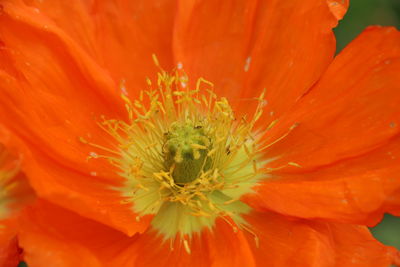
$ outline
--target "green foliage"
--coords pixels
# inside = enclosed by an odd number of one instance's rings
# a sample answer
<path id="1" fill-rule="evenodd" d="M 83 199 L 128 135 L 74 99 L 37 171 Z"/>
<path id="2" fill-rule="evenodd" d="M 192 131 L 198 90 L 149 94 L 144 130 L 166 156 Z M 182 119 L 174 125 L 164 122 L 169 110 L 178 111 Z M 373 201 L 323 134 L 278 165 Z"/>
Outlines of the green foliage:
<path id="1" fill-rule="evenodd" d="M 360 33 L 369 25 L 395 26 L 400 29 L 400 0 L 350 0 L 350 6 L 346 15 L 335 30 L 338 43 L 338 51 L 339 51 Z"/>

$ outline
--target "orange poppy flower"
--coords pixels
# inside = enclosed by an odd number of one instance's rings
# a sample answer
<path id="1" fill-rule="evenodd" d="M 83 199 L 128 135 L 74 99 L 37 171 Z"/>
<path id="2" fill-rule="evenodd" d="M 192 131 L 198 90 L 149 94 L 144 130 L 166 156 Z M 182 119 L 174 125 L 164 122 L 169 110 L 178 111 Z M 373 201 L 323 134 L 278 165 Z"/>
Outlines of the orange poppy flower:
<path id="1" fill-rule="evenodd" d="M 26 153 L 23 167 L 32 185 L 42 199 L 22 216 L 19 239 L 29 266 L 43 266 L 50 263 L 56 266 L 372 266 L 387 266 L 399 260 L 397 250 L 381 244 L 372 237 L 367 228 L 379 222 L 385 212 L 400 216 L 400 93 L 398 89 L 400 64 L 400 33 L 393 28 L 370 27 L 334 59 L 335 41 L 332 29 L 347 10 L 348 1 L 295 0 L 291 1 L 78 1 L 2 0 L 0 20 L 0 108 L 1 120 L 22 142 L 17 143 Z"/>

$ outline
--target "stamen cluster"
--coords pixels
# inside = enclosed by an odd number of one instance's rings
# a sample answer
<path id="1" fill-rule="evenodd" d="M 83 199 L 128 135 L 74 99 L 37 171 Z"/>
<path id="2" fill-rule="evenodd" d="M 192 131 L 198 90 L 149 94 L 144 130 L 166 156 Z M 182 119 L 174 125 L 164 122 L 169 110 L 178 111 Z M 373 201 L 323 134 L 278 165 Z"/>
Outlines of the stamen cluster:
<path id="1" fill-rule="evenodd" d="M 249 229 L 241 215 L 249 212 L 250 208 L 239 200 L 241 196 L 249 192 L 261 176 L 259 169 L 261 165 L 256 137 L 252 134 L 254 125 L 262 113 L 262 96 L 257 100 L 259 104 L 253 118 L 248 121 L 245 117 L 237 119 L 227 99 L 217 97 L 213 90 L 213 84 L 201 78 L 197 81 L 196 89 L 190 91 L 186 74 L 178 69 L 169 74 L 160 68 L 155 90 L 150 78 L 147 81 L 149 89 L 142 91 L 138 99 L 132 102 L 126 95 L 122 94 L 129 117 L 129 121 L 113 120 L 104 120 L 100 125 L 118 141 L 118 148 L 114 150 L 115 157 L 108 157 L 112 163 L 120 169 L 125 182 L 121 187 L 117 188 L 131 205 L 139 220 L 144 215 L 153 215 L 152 225 L 166 239 L 173 240 L 178 234 L 184 241 L 206 228 L 212 228 L 217 218 L 221 218 L 231 225 L 235 231 L 239 228 Z"/>

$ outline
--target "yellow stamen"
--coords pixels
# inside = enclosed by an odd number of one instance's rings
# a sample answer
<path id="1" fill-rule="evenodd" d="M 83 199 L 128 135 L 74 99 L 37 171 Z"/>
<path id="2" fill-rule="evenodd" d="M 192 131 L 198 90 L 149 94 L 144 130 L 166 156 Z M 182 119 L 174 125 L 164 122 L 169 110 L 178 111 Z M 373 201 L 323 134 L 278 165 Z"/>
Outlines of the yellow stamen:
<path id="1" fill-rule="evenodd" d="M 261 179 L 267 178 L 269 174 L 260 172 L 269 169 L 262 166 L 260 152 L 286 137 L 295 127 L 290 128 L 288 132 L 276 140 L 261 147 L 259 143 L 261 135 L 253 135 L 256 122 L 262 117 L 264 104 L 264 91 L 256 100 L 258 104 L 253 116 L 249 119 L 245 117 L 236 119 L 228 100 L 223 97 L 219 99 L 214 92 L 212 83 L 202 78 L 197 80 L 195 90 L 191 90 L 187 76 L 180 68 L 169 74 L 161 68 L 157 58 L 153 55 L 154 64 L 160 69 L 156 84 L 147 78 L 148 89 L 141 92 L 138 100 L 132 101 L 128 98 L 127 93 L 123 93 L 121 97 L 128 113 L 129 121 L 103 119 L 99 126 L 108 132 L 118 143 L 118 149 L 109 149 L 81 138 L 81 142 L 108 153 L 107 156 L 95 154 L 92 158 L 104 157 L 120 169 L 120 173 L 125 179 L 125 183 L 116 189 L 131 203 L 133 211 L 138 214 L 136 219 L 149 214 L 154 214 L 152 225 L 165 239 L 169 239 L 172 248 L 175 238 L 179 235 L 187 253 L 191 253 L 189 243 L 191 236 L 206 228 L 211 229 L 218 218 L 229 224 L 235 232 L 241 229 L 253 234 L 257 243 L 258 238 L 247 225 L 242 216 L 250 211 L 250 207 L 240 201 L 242 195 L 252 193 L 252 187 Z M 277 122 L 273 121 L 266 129 L 271 129 Z M 294 162 L 287 165 L 297 166 Z"/>

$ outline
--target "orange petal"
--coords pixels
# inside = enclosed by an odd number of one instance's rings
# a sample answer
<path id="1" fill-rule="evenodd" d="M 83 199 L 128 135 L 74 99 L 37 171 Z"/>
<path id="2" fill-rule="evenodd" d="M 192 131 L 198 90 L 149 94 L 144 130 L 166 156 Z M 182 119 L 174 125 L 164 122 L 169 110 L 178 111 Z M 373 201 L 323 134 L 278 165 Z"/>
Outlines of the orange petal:
<path id="1" fill-rule="evenodd" d="M 131 234 L 142 229 L 146 223 L 136 223 L 132 212 L 125 212 L 128 208 L 119 204 L 120 198 L 109 199 L 109 194 L 101 195 L 101 192 L 110 191 L 107 187 L 117 184 L 119 178 L 115 170 L 102 160 L 86 161 L 93 148 L 80 142 L 78 138 L 83 137 L 94 143 L 109 147 L 113 145 L 108 134 L 97 125 L 103 115 L 114 118 L 123 112 L 123 102 L 117 99 L 116 88 L 112 79 L 72 40 L 50 20 L 33 10 L 5 1 L 3 5 L 3 12 L 0 16 L 0 30 L 3 42 L 2 55 L 9 59 L 0 71 L 0 95 L 3 101 L 0 107 L 1 119 L 28 146 L 27 150 L 23 142 L 14 142 L 20 149 L 26 152 L 24 166 L 30 173 L 29 178 L 40 195 L 70 208 L 75 208 L 86 216 L 98 219 L 110 225 L 118 227 Z M 108 213 L 107 209 L 118 202 L 119 206 Z M 126 222 L 127 226 L 121 226 L 122 222 Z M 88 190 L 87 196 L 84 190 Z M 3 135 L 1 139 L 6 139 Z"/>
<path id="2" fill-rule="evenodd" d="M 345 14 L 347 11 L 349 4 L 349 0 L 327 0 L 328 5 L 331 11 L 335 16 L 338 20 L 342 19 Z"/>
<path id="3" fill-rule="evenodd" d="M 132 210 L 131 205 L 126 204 L 118 191 L 114 190 L 113 187 L 119 186 L 122 178 L 116 176 L 117 171 L 109 167 L 105 167 L 110 165 L 106 160 L 94 159 L 92 160 L 99 160 L 99 164 L 103 164 L 105 168 L 112 169 L 106 172 L 100 170 L 89 175 L 85 175 L 77 171 L 67 168 L 50 158 L 36 150 L 28 151 L 19 139 L 14 136 L 9 134 L 5 129 L 0 128 L 0 140 L 7 142 L 9 147 L 15 147 L 22 149 L 24 158 L 23 165 L 24 171 L 29 174 L 29 178 L 32 186 L 40 197 L 47 199 L 68 209 L 72 209 L 84 216 L 101 222 L 131 235 L 137 232 L 142 232 L 147 228 L 150 218 L 144 217 L 140 221 L 136 221 L 136 215 Z"/>
<path id="4" fill-rule="evenodd" d="M 20 241 L 27 263 L 33 267 L 40 267 L 49 263 L 62 267 L 105 266 L 212 266 L 218 267 L 261 266 L 360 266 L 369 262 L 374 263 L 376 267 L 388 265 L 393 259 L 395 251 L 382 245 L 373 239 L 366 227 L 327 223 L 309 222 L 301 220 L 296 220 L 270 213 L 262 214 L 254 213 L 246 217 L 259 239 L 259 248 L 254 241 L 254 237 L 246 232 L 239 232 L 235 234 L 225 222 L 219 221 L 213 230 L 214 234 L 206 231 L 200 236 L 196 235 L 189 244 L 191 255 L 182 243 L 176 242 L 172 251 L 169 246 L 169 242 L 163 242 L 161 237 L 154 232 L 128 237 L 112 229 L 81 217 L 47 202 L 39 201 L 36 206 L 31 208 L 26 214 L 23 221 L 20 237 Z"/>
<path id="5" fill-rule="evenodd" d="M 17 266 L 20 261 L 20 251 L 18 245 L 17 239 L 13 238 L 12 240 L 7 243 L 0 242 L 0 266 L 8 267 L 12 267 Z"/>
<path id="6" fill-rule="evenodd" d="M 256 247 L 252 241 L 252 236 L 249 236 L 249 242 L 252 246 L 256 261 L 258 266 L 294 266 L 298 267 L 315 266 L 340 266 L 387 267 L 393 260 L 393 248 L 388 248 L 381 244 L 373 238 L 366 227 L 360 226 L 340 224 L 312 222 L 301 220 L 295 220 L 274 214 L 265 213 L 267 214 L 252 213 L 247 219 L 259 237 L 259 247 Z"/>
<path id="7" fill-rule="evenodd" d="M 22 220 L 20 233 L 19 237 L 21 246 L 24 250 L 24 258 L 29 267 L 39 267 L 51 265 L 61 267 L 75 267 L 126 266 L 124 265 L 114 265 L 113 262 L 120 252 L 122 252 L 134 238 L 129 238 L 122 233 L 90 220 L 80 217 L 75 214 L 44 201 L 39 201 L 37 205 L 28 210 Z"/>
<path id="8" fill-rule="evenodd" d="M 399 194 L 400 190 L 400 136 L 391 140 L 384 146 L 362 156 L 344 161 L 313 171 L 294 174 L 276 174 L 276 179 L 267 180 L 256 188 L 256 194 L 246 196 L 246 201 L 255 208 L 262 210 L 270 209 L 282 214 L 304 218 L 314 218 L 361 224 L 373 225 L 379 222 L 385 212 L 399 214 L 400 208 Z"/>
<path id="9" fill-rule="evenodd" d="M 390 211 L 390 213 L 396 216 L 400 216 L 400 189 L 387 198 L 386 203 L 386 209 Z"/>
<path id="10" fill-rule="evenodd" d="M 82 216 L 93 219 L 117 229 L 121 230 L 130 236 L 138 232 L 143 232 L 148 226 L 150 218 L 144 217 L 139 221 L 136 220 L 137 214 L 134 213 L 130 204 L 125 203 L 119 191 L 112 188 L 120 184 L 114 183 L 96 176 L 87 176 L 63 167 L 50 159 L 47 159 L 41 155 L 36 154 L 27 162 L 25 167 L 31 178 L 31 184 L 36 190 L 39 196 L 59 205 L 65 208 L 73 210 Z"/>
<path id="11" fill-rule="evenodd" d="M 153 231 L 146 232 L 145 234 L 128 237 L 110 228 L 79 216 L 71 212 L 44 201 L 40 201 L 28 211 L 23 219 L 20 240 L 21 245 L 24 250 L 24 256 L 29 266 L 34 267 L 40 267 L 49 263 L 53 265 L 62 267 L 111 266 L 182 266 L 213 266 L 217 267 L 228 266 L 253 266 L 251 252 L 243 233 L 234 234 L 231 227 L 221 222 L 214 229 L 215 235 L 207 231 L 202 235 L 194 235 L 193 239 L 186 246 L 177 239 L 173 245 L 175 249 L 171 250 L 169 241 L 165 241 Z M 187 253 L 189 248 L 191 253 Z"/>
<path id="12" fill-rule="evenodd" d="M 209 246 L 209 254 L 210 260 L 213 264 L 212 266 L 218 267 L 221 266 L 231 267 L 236 266 L 246 266 L 253 267 L 257 266 L 254 257 L 251 247 L 248 242 L 243 232 L 239 230 L 236 234 L 231 226 L 224 221 L 220 220 L 216 222 L 216 225 L 212 232 L 207 235 Z"/>
<path id="13" fill-rule="evenodd" d="M 398 88 L 400 81 L 400 34 L 395 28 L 370 27 L 338 55 L 322 78 L 299 102 L 266 136 L 266 142 L 269 143 L 288 132 L 289 128 L 294 125 L 298 125 L 288 136 L 265 151 L 266 157 L 271 158 L 279 157 L 272 166 L 284 166 L 291 161 L 299 164 L 303 168 L 293 168 L 293 172 L 307 170 L 365 153 L 381 145 L 400 132 L 400 92 Z"/>
<path id="14" fill-rule="evenodd" d="M 294 104 L 296 100 L 314 84 L 332 60 L 335 52 L 335 39 L 331 29 L 337 24 L 337 20 L 332 14 L 326 2 L 318 0 L 266 1 L 183 1 L 179 3 L 174 36 L 174 48 L 175 60 L 181 63 L 193 81 L 201 76 L 214 83 L 216 92 L 220 95 L 227 97 L 236 104 L 241 104 L 242 112 L 247 111 L 248 106 L 261 92 L 265 87 L 268 104 L 266 108 L 274 117 L 281 114 Z"/>
<path id="15" fill-rule="evenodd" d="M 132 1 L 128 0 L 118 1 L 107 0 L 99 1 L 86 1 L 80 0 L 69 2 L 58 0 L 47 1 L 29 0 L 27 5 L 46 16 L 78 43 L 85 51 L 110 73 L 113 79 L 118 82 L 125 81 L 126 88 L 129 93 L 135 95 L 138 90 L 146 88 L 145 80 L 146 76 L 153 77 L 157 74 L 157 69 L 152 60 L 151 55 L 156 54 L 163 66 L 169 69 L 172 65 L 172 32 L 174 20 L 175 8 L 175 1 L 161 0 L 152 1 L 144 0 Z"/>
<path id="16" fill-rule="evenodd" d="M 53 23 L 39 13 L 35 12 L 31 9 L 22 8 L 9 2 L 3 2 L 3 11 L 0 16 L 1 50 L 8 63 L 0 69 L 0 96 L 2 100 L 0 107 L 1 121 L 17 135 L 29 144 L 30 149 L 39 150 L 68 167 L 89 174 L 94 168 L 107 169 L 94 161 L 87 163 L 86 160 L 92 148 L 85 146 L 78 140 L 81 136 L 97 144 L 109 143 L 109 137 L 97 124 L 101 119 L 102 115 L 115 118 L 125 116 L 123 104 L 119 98 L 116 85 L 105 70 L 101 69 L 81 48 Z"/>

